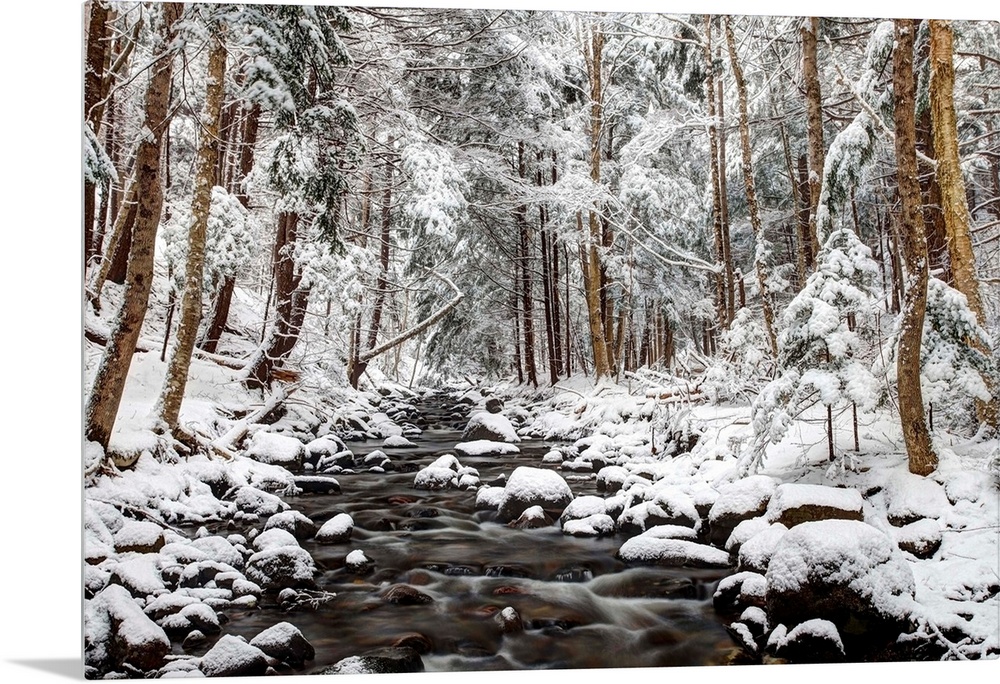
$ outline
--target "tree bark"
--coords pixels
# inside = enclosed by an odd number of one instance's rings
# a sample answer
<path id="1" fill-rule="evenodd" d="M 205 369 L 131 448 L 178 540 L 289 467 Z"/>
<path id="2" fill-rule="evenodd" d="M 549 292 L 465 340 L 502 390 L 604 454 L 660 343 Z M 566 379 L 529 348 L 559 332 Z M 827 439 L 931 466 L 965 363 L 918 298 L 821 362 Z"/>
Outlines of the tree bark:
<path id="1" fill-rule="evenodd" d="M 602 234 L 599 207 L 594 205 L 589 211 L 585 271 L 585 296 L 595 364 L 595 375 L 599 379 L 610 374 L 609 350 L 605 334 L 601 306 L 601 265 L 598 247 L 602 242 Z M 591 179 L 596 187 L 601 182 L 601 140 L 603 120 L 603 97 L 602 80 L 604 37 L 603 30 L 594 24 L 590 29 L 590 41 L 583 44 L 590 88 L 590 150 L 589 155 Z"/>
<path id="2" fill-rule="evenodd" d="M 937 177 L 941 195 L 948 250 L 955 287 L 966 296 L 970 310 L 974 313 L 980 326 L 986 327 L 985 313 L 980 295 L 970 234 L 970 215 L 960 163 L 957 126 L 953 94 L 954 87 L 953 36 L 950 21 L 930 20 L 930 56 L 931 60 L 930 97 L 934 136 L 934 147 L 937 154 Z M 998 388 L 993 385 L 992 378 L 987 378 L 992 401 L 977 401 L 977 410 L 981 422 L 995 429 L 1000 419 Z M 987 356 L 991 355 L 992 351 L 978 340 L 973 340 L 972 344 Z"/>
<path id="3" fill-rule="evenodd" d="M 811 17 L 804 20 L 801 29 L 803 60 L 803 74 L 805 86 L 807 122 L 809 185 L 809 237 L 813 259 L 819 253 L 821 236 L 817 234 L 817 210 L 821 193 L 824 164 L 824 147 L 821 92 L 817 58 L 817 43 L 819 28 L 819 17 Z M 814 261 L 806 265 L 810 272 L 814 266 Z"/>
<path id="4" fill-rule="evenodd" d="M 282 212 L 279 216 L 273 255 L 274 289 L 274 309 L 275 321 L 269 326 L 262 344 L 248 365 L 246 383 L 251 389 L 268 389 L 274 376 L 274 371 L 296 344 L 308 303 L 309 291 L 299 289 L 301 275 L 296 272 L 293 254 L 299 220 L 298 213 Z"/>
<path id="5" fill-rule="evenodd" d="M 99 127 L 92 119 L 95 107 L 101 96 L 101 88 L 108 49 L 108 5 L 101 0 L 91 0 L 89 4 L 89 23 L 87 35 L 86 60 L 84 79 L 84 119 L 96 135 Z M 84 234 L 83 238 L 84 250 L 84 268 L 88 264 L 94 252 L 94 235 L 96 195 L 96 184 L 84 180 Z"/>
<path id="6" fill-rule="evenodd" d="M 703 54 L 706 72 L 705 79 L 707 112 L 709 119 L 710 176 L 712 189 L 713 241 L 719 270 L 715 275 L 716 297 L 716 305 L 718 324 L 725 328 L 729 326 L 729 308 L 726 287 L 726 264 L 723 244 L 722 209 L 720 182 L 718 131 L 716 115 L 714 62 L 712 52 L 712 15 L 704 15 L 705 40 L 703 44 Z"/>
<path id="7" fill-rule="evenodd" d="M 905 286 L 899 334 L 899 348 L 897 358 L 898 396 L 901 424 L 907 452 L 910 472 L 926 476 L 937 468 L 937 456 L 933 450 L 925 418 L 920 381 L 920 352 L 926 303 L 928 272 L 926 238 L 922 223 L 921 202 L 916 153 L 914 78 L 912 65 L 915 25 L 914 20 L 896 19 L 895 24 L 896 46 L 893 55 L 893 77 L 895 133 L 895 148 L 897 160 L 897 181 L 901 202 L 900 228 L 905 266 Z"/>
<path id="8" fill-rule="evenodd" d="M 532 285 L 531 271 L 529 267 L 530 257 L 530 228 L 527 218 L 527 208 L 523 204 L 516 207 L 514 213 L 519 230 L 520 247 L 517 251 L 521 262 L 520 274 L 521 282 L 520 292 L 522 301 L 525 368 L 527 381 L 534 387 L 538 386 L 537 370 L 535 363 L 535 350 Z M 518 142 L 518 172 L 521 179 L 526 179 L 526 169 L 523 140 Z"/>
<path id="9" fill-rule="evenodd" d="M 261 108 L 259 104 L 255 104 L 248 113 L 242 131 L 237 177 L 232 180 L 230 189 L 245 209 L 250 207 L 249 197 L 244 186 L 245 179 L 249 176 L 253 166 L 255 145 L 257 141 Z M 216 352 L 227 323 L 236 282 L 235 275 L 230 275 L 224 279 L 215 297 L 212 316 L 204 334 L 202 342 L 199 346 L 205 351 L 212 353 Z"/>
<path id="10" fill-rule="evenodd" d="M 173 58 L 168 56 L 153 65 L 144 103 L 145 125 L 150 133 L 139 145 L 134 182 L 137 188 L 137 210 L 122 306 L 113 324 L 110 338 L 96 373 L 85 412 L 85 437 L 107 449 L 147 306 L 152 281 L 155 237 L 160 218 L 163 197 L 160 176 L 161 141 L 168 121 Z M 172 40 L 175 26 L 183 11 L 182 3 L 164 3 L 161 10 L 162 14 L 154 33 L 154 53 L 166 52 Z"/>
<path id="11" fill-rule="evenodd" d="M 191 210 L 192 220 L 188 237 L 188 252 L 185 265 L 185 279 L 180 311 L 180 320 L 161 395 L 159 417 L 167 431 L 176 432 L 192 355 L 202 314 L 202 293 L 206 240 L 212 193 L 217 176 L 219 153 L 219 137 L 227 54 L 220 34 L 215 34 L 210 39 L 205 101 L 200 119 L 201 139 L 197 155 L 197 166 Z"/>
<path id="12" fill-rule="evenodd" d="M 757 246 L 754 261 L 762 307 L 764 325 L 773 358 L 777 358 L 777 341 L 774 326 L 774 313 L 768 286 L 768 268 L 762 256 L 763 227 L 757 202 L 750 139 L 746 84 L 736 50 L 735 38 L 732 30 L 730 17 L 725 18 L 725 30 L 730 59 L 737 87 L 739 114 L 739 123 L 742 153 L 743 171 L 750 220 Z"/>

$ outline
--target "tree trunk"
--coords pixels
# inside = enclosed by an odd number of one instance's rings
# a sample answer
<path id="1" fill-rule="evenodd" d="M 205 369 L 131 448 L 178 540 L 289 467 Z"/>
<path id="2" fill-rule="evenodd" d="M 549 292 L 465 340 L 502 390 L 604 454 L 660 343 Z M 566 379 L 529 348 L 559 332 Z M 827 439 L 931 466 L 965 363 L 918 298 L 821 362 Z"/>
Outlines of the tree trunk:
<path id="1" fill-rule="evenodd" d="M 898 396 L 901 424 L 911 472 L 927 476 L 937 468 L 937 457 L 933 450 L 925 418 L 920 381 L 920 351 L 926 303 L 928 273 L 926 239 L 922 224 L 921 201 L 917 167 L 915 125 L 914 80 L 912 64 L 915 24 L 913 20 L 897 19 L 895 23 L 896 45 L 893 56 L 893 77 L 895 133 L 895 148 L 897 160 L 897 181 L 901 202 L 900 231 L 905 264 L 905 286 L 899 334 L 899 347 L 897 359 Z"/>
<path id="2" fill-rule="evenodd" d="M 725 27 L 730 59 L 737 87 L 739 112 L 739 123 L 741 142 L 744 179 L 751 224 L 757 246 L 754 261 L 762 307 L 765 332 L 768 337 L 772 357 L 777 359 L 777 342 L 774 327 L 774 313 L 768 286 L 768 268 L 763 258 L 761 246 L 764 240 L 763 227 L 757 202 L 752 157 L 747 106 L 747 91 L 741 65 L 737 56 L 735 38 L 732 30 L 730 18 L 726 16 Z"/>
<path id="3" fill-rule="evenodd" d="M 259 131 L 260 104 L 255 104 L 247 115 L 241 135 L 240 155 L 237 172 L 238 176 L 233 178 L 230 183 L 230 189 L 244 208 L 249 209 L 250 204 L 244 183 L 252 170 L 254 158 L 254 151 Z M 203 336 L 203 341 L 198 345 L 206 352 L 215 353 L 227 325 L 236 282 L 235 275 L 230 275 L 224 279 L 215 297 L 212 316 Z"/>
<path id="4" fill-rule="evenodd" d="M 298 290 L 301 277 L 296 272 L 293 253 L 296 240 L 299 217 L 297 213 L 282 212 L 279 216 L 273 255 L 274 293 L 274 322 L 270 325 L 260 347 L 248 365 L 246 383 L 251 389 L 269 389 L 273 376 L 273 371 L 286 357 L 297 341 L 308 301 L 308 290 Z"/>
<path id="5" fill-rule="evenodd" d="M 517 251 L 521 262 L 520 274 L 521 282 L 520 292 L 522 301 L 524 352 L 526 379 L 534 388 L 538 386 L 537 372 L 534 353 L 535 342 L 534 333 L 532 284 L 531 271 L 529 267 L 530 257 L 530 229 L 527 218 L 527 208 L 523 204 L 516 207 L 514 213 L 519 230 L 520 247 Z M 518 172 L 521 179 L 526 179 L 526 168 L 523 142 L 518 142 Z"/>
<path id="6" fill-rule="evenodd" d="M 153 65 L 144 103 L 145 125 L 150 132 L 139 145 L 134 182 L 138 188 L 136 221 L 133 228 L 131 252 L 121 308 L 112 327 L 110 338 L 96 373 L 85 413 L 85 437 L 107 449 L 147 306 L 152 280 L 155 237 L 159 222 L 163 199 L 160 175 L 161 142 L 168 120 L 173 58 L 167 57 Z M 161 6 L 162 16 L 154 35 L 154 53 L 159 54 L 167 51 L 174 34 L 174 28 L 183 11 L 182 3 L 166 3 Z"/>
<path id="7" fill-rule="evenodd" d="M 589 325 L 595 364 L 595 375 L 599 379 L 610 374 L 609 351 L 605 334 L 601 306 L 601 265 L 598 247 L 603 241 L 598 205 L 589 210 L 586 260 L 585 267 L 585 292 Z M 603 120 L 603 96 L 602 81 L 604 34 L 600 27 L 593 25 L 590 31 L 590 44 L 584 43 L 584 50 L 590 87 L 591 106 L 590 111 L 590 150 L 589 155 L 591 178 L 596 187 L 601 182 L 601 139 Z"/>
<path id="8" fill-rule="evenodd" d="M 715 275 L 717 320 L 720 326 L 727 328 L 729 324 L 729 308 L 726 287 L 726 267 L 722 225 L 722 204 L 720 192 L 718 131 L 716 118 L 714 62 L 712 52 L 712 15 L 704 15 L 705 41 L 702 46 L 706 72 L 705 79 L 707 112 L 709 119 L 710 174 L 712 190 L 713 239 L 716 258 L 719 270 Z"/>
<path id="9" fill-rule="evenodd" d="M 197 155 L 197 165 L 191 209 L 192 219 L 188 239 L 188 251 L 185 267 L 185 279 L 180 312 L 180 321 L 173 350 L 168 365 L 160 402 L 159 417 L 167 431 L 176 432 L 192 355 L 202 314 L 202 293 L 206 240 L 212 193 L 217 174 L 219 151 L 219 133 L 225 77 L 227 53 L 220 35 L 212 35 L 209 51 L 205 101 L 200 119 L 201 139 Z"/>
<path id="10" fill-rule="evenodd" d="M 549 376 L 550 384 L 554 385 L 558 380 L 558 373 L 559 359 L 555 347 L 555 336 L 553 318 L 553 284 L 551 274 L 551 265 L 549 243 L 549 229 L 547 225 L 546 211 L 545 206 L 539 204 L 539 234 L 541 255 L 543 298 L 543 305 L 545 325 L 545 339 L 548 358 Z M 536 159 L 538 166 L 535 176 L 536 185 L 541 188 L 544 183 L 541 163 L 543 158 L 540 151 Z"/>
<path id="11" fill-rule="evenodd" d="M 559 292 L 560 278 L 559 253 L 555 232 L 551 232 L 550 247 L 551 259 L 550 277 L 551 276 L 553 347 L 555 373 L 557 377 L 568 371 L 568 360 L 564 365 L 563 358 L 563 347 L 561 331 L 560 296 Z M 555 185 L 557 181 L 556 152 L 552 150 L 551 184 Z M 569 302 L 567 294 L 566 306 L 568 311 Z"/>
<path id="12" fill-rule="evenodd" d="M 384 167 L 384 185 L 382 195 L 379 248 L 380 271 L 376 281 L 376 290 L 372 313 L 371 323 L 368 333 L 366 350 L 373 349 L 377 344 L 388 285 L 388 275 L 390 259 L 392 191 L 394 168 L 391 160 L 387 158 Z M 361 376 L 367 368 L 367 362 L 361 360 L 362 349 L 357 348 L 357 357 L 350 360 L 348 366 L 348 380 L 352 387 L 357 388 Z M 392 146 L 391 139 L 388 147 Z"/>
<path id="13" fill-rule="evenodd" d="M 824 149 L 821 92 L 817 60 L 817 41 L 819 29 L 819 17 L 811 17 L 804 20 L 801 29 L 803 60 L 803 75 L 805 84 L 808 148 L 809 220 L 809 237 L 813 258 L 818 254 L 822 237 L 817 233 L 817 210 L 821 193 L 824 164 Z M 810 272 L 813 268 L 814 262 L 806 265 Z"/>
<path id="14" fill-rule="evenodd" d="M 736 309 L 734 268 L 731 248 L 727 177 L 727 142 L 725 116 L 725 102 L 722 78 L 718 78 L 716 82 L 719 129 L 718 143 L 719 185 L 723 254 L 726 278 L 727 324 L 731 323 L 735 316 Z M 717 51 L 717 59 L 721 59 L 721 51 Z"/>
<path id="15" fill-rule="evenodd" d="M 959 158 L 957 125 L 953 97 L 954 83 L 953 38 L 950 21 L 932 20 L 930 26 L 930 54 L 931 60 L 930 97 L 934 136 L 934 146 L 937 153 L 937 177 L 940 188 L 949 256 L 955 288 L 966 295 L 970 309 L 975 315 L 981 327 L 987 327 L 975 269 L 975 260 L 970 237 L 970 216 Z M 982 422 L 995 429 L 1000 419 L 998 388 L 987 378 L 992 401 L 977 402 L 977 411 Z M 988 357 L 992 351 L 977 340 L 971 343 Z"/>
<path id="16" fill-rule="evenodd" d="M 101 0 L 91 0 L 89 4 L 89 22 L 87 34 L 86 57 L 84 80 L 84 118 L 96 136 L 99 129 L 99 121 L 95 123 L 92 118 L 97 103 L 100 99 L 105 66 L 109 49 L 108 20 L 109 6 Z M 84 268 L 88 264 L 94 252 L 94 232 L 96 196 L 96 184 L 84 181 L 84 238 Z"/>

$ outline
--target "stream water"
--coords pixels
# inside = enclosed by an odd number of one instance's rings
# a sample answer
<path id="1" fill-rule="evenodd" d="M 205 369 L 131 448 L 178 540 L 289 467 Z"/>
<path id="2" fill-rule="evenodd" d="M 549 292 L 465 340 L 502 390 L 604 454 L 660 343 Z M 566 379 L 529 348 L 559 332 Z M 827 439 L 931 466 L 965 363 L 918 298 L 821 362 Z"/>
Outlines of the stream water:
<path id="1" fill-rule="evenodd" d="M 445 406 L 423 409 L 424 432 L 413 439 L 416 449 L 385 449 L 380 441 L 354 442 L 349 445 L 357 457 L 381 448 L 399 469 L 383 473 L 359 472 L 337 474 L 343 493 L 334 495 L 306 495 L 286 500 L 319 525 L 340 512 L 350 513 L 355 522 L 353 537 L 345 544 L 302 543 L 318 563 L 317 589 L 337 595 L 315 609 L 298 609 L 289 613 L 263 600 L 258 610 L 230 614 L 226 632 L 251 637 L 268 626 L 286 620 L 297 626 L 316 649 L 316 657 L 301 673 L 317 672 L 343 659 L 379 647 L 405 644 L 417 647 L 427 671 L 474 671 L 504 669 L 691 666 L 726 663 L 735 647 L 711 605 L 712 592 L 725 571 L 626 566 L 614 558 L 625 537 L 577 538 L 562 534 L 558 526 L 521 531 L 496 522 L 492 513 L 476 511 L 474 490 L 423 491 L 412 488 L 415 470 L 452 451 L 462 434 Z M 485 484 L 521 465 L 541 466 L 542 457 L 553 445 L 527 439 L 516 456 L 459 457 L 462 465 L 476 468 Z M 412 605 L 389 602 L 384 595 L 389 586 L 407 584 L 433 600 Z M 358 548 L 375 564 L 372 572 L 358 576 L 345 569 L 345 556 Z M 495 614 L 512 606 L 522 619 L 523 631 L 504 634 Z M 596 493 L 594 478 L 563 473 L 575 495 Z"/>

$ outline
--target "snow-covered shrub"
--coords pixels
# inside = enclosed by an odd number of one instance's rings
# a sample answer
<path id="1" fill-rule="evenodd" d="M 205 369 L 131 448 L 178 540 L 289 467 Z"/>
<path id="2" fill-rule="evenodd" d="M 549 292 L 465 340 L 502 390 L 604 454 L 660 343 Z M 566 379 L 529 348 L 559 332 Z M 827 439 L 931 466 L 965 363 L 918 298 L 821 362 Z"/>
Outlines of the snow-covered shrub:
<path id="1" fill-rule="evenodd" d="M 729 328 L 721 333 L 719 341 L 720 353 L 706 371 L 702 386 L 713 402 L 737 398 L 748 392 L 756 393 L 760 386 L 765 383 L 772 373 L 768 339 L 758 316 L 748 308 L 740 308 Z"/>
<path id="2" fill-rule="evenodd" d="M 927 301 L 921 347 L 921 392 L 925 407 L 933 410 L 936 425 L 943 419 L 948 427 L 959 427 L 973 423 L 973 399 L 989 401 L 990 395 L 985 379 L 997 373 L 996 365 L 992 358 L 973 346 L 973 340 L 990 349 L 990 337 L 978 324 L 965 295 L 935 277 L 928 280 Z M 894 335 L 890 341 L 883 370 L 888 383 L 887 390 L 894 393 L 897 379 L 896 359 L 898 336 Z"/>
<path id="3" fill-rule="evenodd" d="M 784 329 L 779 338 L 779 367 L 782 373 L 764 388 L 754 402 L 752 417 L 756 437 L 753 460 L 759 461 L 768 442 L 775 443 L 783 438 L 796 414 L 817 402 L 830 407 L 843 401 L 853 402 L 860 410 L 870 410 L 877 403 L 879 388 L 869 360 L 864 358 L 865 345 L 855 322 L 871 307 L 874 295 L 872 287 L 877 268 L 869 250 L 850 229 L 842 228 L 832 233 L 818 256 L 816 270 L 784 312 Z"/>

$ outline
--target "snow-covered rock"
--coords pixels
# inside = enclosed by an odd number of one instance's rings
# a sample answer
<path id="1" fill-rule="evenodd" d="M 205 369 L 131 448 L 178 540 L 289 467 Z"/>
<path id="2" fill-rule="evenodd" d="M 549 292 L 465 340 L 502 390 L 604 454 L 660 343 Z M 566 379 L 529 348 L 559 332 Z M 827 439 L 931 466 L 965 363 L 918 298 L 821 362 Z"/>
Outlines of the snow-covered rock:
<path id="1" fill-rule="evenodd" d="M 402 435 L 393 435 L 386 438 L 383 442 L 383 448 L 404 448 L 406 449 L 417 448 L 417 445 Z"/>
<path id="2" fill-rule="evenodd" d="M 569 486 L 559 474 L 550 470 L 521 466 L 514 470 L 504 488 L 504 492 L 498 510 L 498 517 L 503 522 L 511 522 L 532 506 L 539 506 L 554 517 L 558 517 L 572 500 L 573 496 Z"/>
<path id="3" fill-rule="evenodd" d="M 764 574 L 766 571 L 771 558 L 778 544 L 788 529 L 784 524 L 774 523 L 766 529 L 751 537 L 740 546 L 737 556 L 737 568 L 741 571 L 749 571 Z"/>
<path id="4" fill-rule="evenodd" d="M 374 563 L 366 556 L 362 550 L 357 549 L 350 552 L 345 559 L 345 565 L 348 571 L 355 574 L 363 574 L 367 572 L 373 567 Z"/>
<path id="5" fill-rule="evenodd" d="M 830 487 L 821 485 L 793 483 L 785 483 L 777 486 L 768 506 L 766 516 L 771 522 L 780 523 L 789 528 L 803 522 L 830 519 L 863 520 L 863 499 L 858 489 Z"/>
<path id="6" fill-rule="evenodd" d="M 213 677 L 230 677 L 259 676 L 266 673 L 268 666 L 267 657 L 260 649 L 248 643 L 241 637 L 230 635 L 223 635 L 201 659 L 199 667 L 206 676 Z"/>
<path id="7" fill-rule="evenodd" d="M 617 557 L 629 564 L 651 564 L 675 567 L 724 568 L 730 565 L 729 554 L 719 549 L 692 541 L 680 539 L 666 538 L 648 534 L 642 534 L 626 541 L 618 551 Z"/>
<path id="8" fill-rule="evenodd" d="M 350 540 L 354 527 L 354 522 L 352 517 L 346 513 L 341 513 L 336 515 L 322 525 L 315 536 L 315 542 L 333 544 L 344 543 Z"/>
<path id="9" fill-rule="evenodd" d="M 902 526 L 916 521 L 922 518 L 939 518 L 951 505 L 944 489 L 940 484 L 931 479 L 919 476 L 908 472 L 901 471 L 893 474 L 886 484 L 884 490 L 888 518 L 890 523 L 896 526 Z"/>
<path id="10" fill-rule="evenodd" d="M 504 496 L 504 487 L 486 485 L 477 489 L 475 506 L 477 510 L 487 510 L 494 511 L 498 510 Z"/>
<path id="11" fill-rule="evenodd" d="M 164 630 L 148 617 L 125 588 L 117 585 L 109 585 L 91 600 L 85 602 L 85 664 L 100 671 L 105 671 L 127 665 L 142 671 L 154 670 L 160 667 L 170 650 L 170 642 Z"/>
<path id="12" fill-rule="evenodd" d="M 124 522 L 120 529 L 114 533 L 113 542 L 115 550 L 120 553 L 132 552 L 143 553 L 154 553 L 160 550 L 165 543 L 163 529 L 157 524 L 150 522 L 129 520 Z"/>
<path id="13" fill-rule="evenodd" d="M 500 413 L 491 413 L 483 411 L 472 414 L 462 436 L 462 442 L 483 440 L 513 443 L 517 443 L 521 441 L 509 419 Z"/>
<path id="14" fill-rule="evenodd" d="M 709 512 L 710 538 L 713 544 L 723 545 L 735 527 L 742 521 L 763 515 L 766 511 L 771 498 L 778 486 L 773 478 L 763 475 L 754 475 L 719 487 L 719 495 Z"/>
<path id="15" fill-rule="evenodd" d="M 270 517 L 264 527 L 265 532 L 271 529 L 281 529 L 286 531 L 293 535 L 297 540 L 305 540 L 315 535 L 317 528 L 314 522 L 302 513 L 294 510 L 288 510 L 274 515 Z"/>
<path id="16" fill-rule="evenodd" d="M 831 663 L 842 662 L 845 658 L 845 649 L 836 625 L 825 619 L 811 619 L 797 625 L 790 631 L 781 623 L 770 634 L 766 647 L 767 651 L 777 657 L 798 663 Z"/>
<path id="17" fill-rule="evenodd" d="M 728 612 L 733 611 L 738 612 L 750 606 L 762 608 L 766 605 L 766 578 L 761 574 L 745 571 L 736 573 L 721 579 L 713 596 L 713 604 L 717 611 Z"/>
<path id="18" fill-rule="evenodd" d="M 311 660 L 315 658 L 315 649 L 304 636 L 298 628 L 287 622 L 280 622 L 264 630 L 251 639 L 250 645 L 259 649 L 266 655 L 296 667 L 301 667 L 306 660 Z"/>
<path id="19" fill-rule="evenodd" d="M 799 524 L 785 533 L 776 548 L 766 571 L 768 612 L 774 622 L 796 625 L 812 618 L 822 618 L 836 624 L 843 636 L 862 639 L 874 644 L 881 638 L 895 638 L 911 610 L 915 587 L 913 572 L 892 539 L 874 527 L 860 521 L 826 520 Z"/>
<path id="20" fill-rule="evenodd" d="M 541 506 L 531 506 L 523 511 L 517 519 L 508 523 L 508 526 L 517 529 L 535 529 L 543 527 L 547 527 L 553 524 L 552 518 L 548 516 Z"/>
<path id="21" fill-rule="evenodd" d="M 248 578 L 266 590 L 279 590 L 284 588 L 313 587 L 316 569 L 314 561 L 310 554 L 296 544 L 273 547 L 254 553 L 247 562 L 246 574 Z"/>
<path id="22" fill-rule="evenodd" d="M 583 537 L 595 537 L 609 535 L 615 533 L 615 522 L 609 515 L 602 513 L 598 513 L 581 518 L 576 518 L 568 520 L 562 523 L 562 530 L 564 534 L 572 536 Z"/>
<path id="23" fill-rule="evenodd" d="M 301 468 L 307 451 L 304 444 L 294 437 L 268 432 L 260 430 L 254 433 L 249 442 L 246 451 L 248 457 L 265 464 L 282 466 L 291 469 Z"/>
<path id="24" fill-rule="evenodd" d="M 932 519 L 924 518 L 899 528 L 893 528 L 891 532 L 900 549 L 921 559 L 931 558 L 942 545 L 942 532 L 939 523 Z"/>
<path id="25" fill-rule="evenodd" d="M 490 456 L 501 456 L 517 454 L 521 450 L 515 445 L 510 443 L 485 439 L 481 439 L 465 442 L 461 442 L 455 445 L 455 450 L 460 456 L 467 457 Z"/>
<path id="26" fill-rule="evenodd" d="M 275 495 L 245 484 L 235 492 L 234 501 L 240 511 L 261 516 L 268 516 L 289 509 L 289 505 Z"/>

